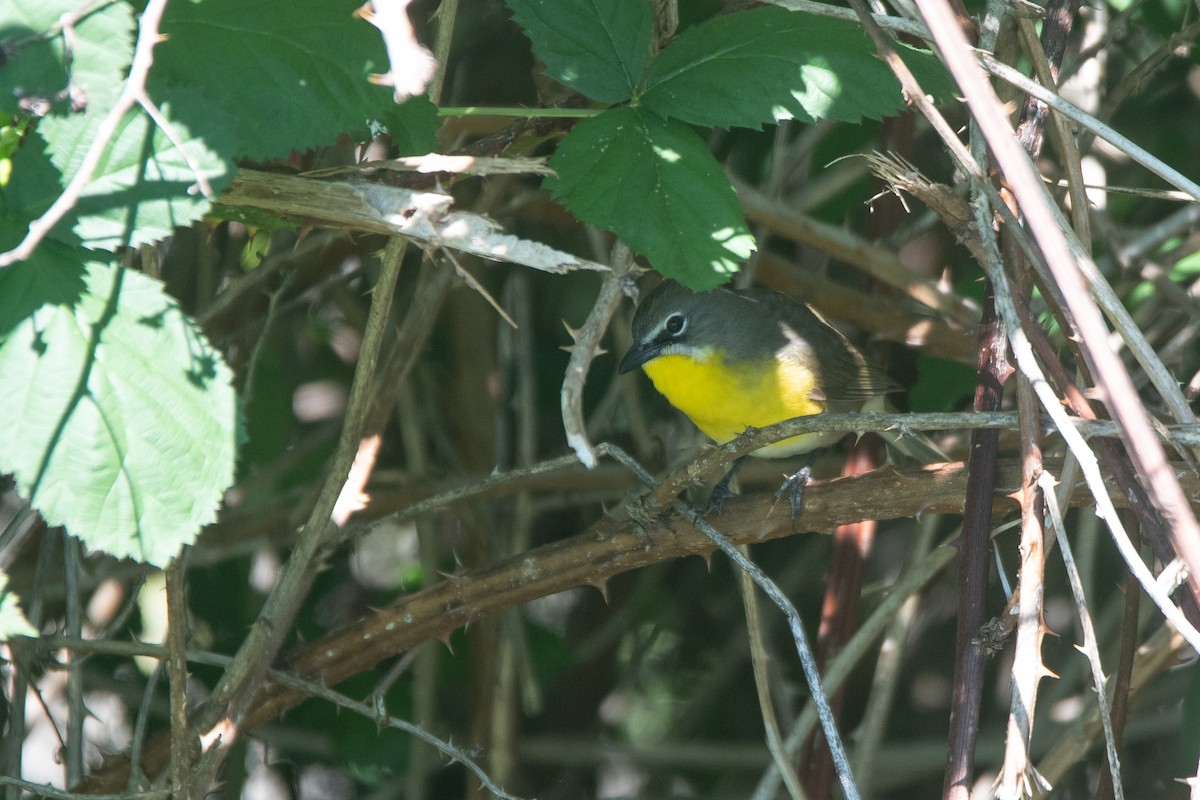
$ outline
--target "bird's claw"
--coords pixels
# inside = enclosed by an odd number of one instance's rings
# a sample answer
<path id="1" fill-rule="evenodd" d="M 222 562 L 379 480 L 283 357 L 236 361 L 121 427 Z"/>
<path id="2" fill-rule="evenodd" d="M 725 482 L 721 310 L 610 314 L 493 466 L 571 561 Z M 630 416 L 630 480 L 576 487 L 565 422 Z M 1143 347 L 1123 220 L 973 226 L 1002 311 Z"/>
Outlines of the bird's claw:
<path id="1" fill-rule="evenodd" d="M 786 495 L 789 503 L 791 523 L 794 525 L 803 507 L 803 500 L 806 487 L 811 476 L 811 465 L 805 465 L 795 473 L 788 475 L 773 497 L 777 501 Z"/>

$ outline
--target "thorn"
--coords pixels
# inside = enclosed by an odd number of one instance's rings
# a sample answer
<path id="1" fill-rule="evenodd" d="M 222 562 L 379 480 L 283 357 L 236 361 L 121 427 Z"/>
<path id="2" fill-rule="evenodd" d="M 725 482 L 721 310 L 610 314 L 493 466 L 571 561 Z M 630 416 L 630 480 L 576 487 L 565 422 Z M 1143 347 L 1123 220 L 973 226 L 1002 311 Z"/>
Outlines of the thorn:
<path id="1" fill-rule="evenodd" d="M 608 590 L 608 580 L 602 580 L 604 581 L 592 582 L 588 584 L 600 592 L 606 605 L 610 605 L 610 600 Z"/>

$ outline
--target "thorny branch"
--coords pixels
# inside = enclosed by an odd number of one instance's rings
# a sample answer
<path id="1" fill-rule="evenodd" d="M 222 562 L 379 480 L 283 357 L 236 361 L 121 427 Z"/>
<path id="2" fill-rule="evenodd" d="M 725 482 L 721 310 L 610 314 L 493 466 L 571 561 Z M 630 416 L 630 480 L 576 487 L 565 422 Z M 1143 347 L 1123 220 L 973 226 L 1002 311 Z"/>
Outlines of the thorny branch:
<path id="1" fill-rule="evenodd" d="M 583 534 L 542 546 L 490 566 L 459 574 L 300 648 L 283 658 L 284 670 L 332 685 L 361 672 L 381 660 L 429 640 L 441 638 L 471 620 L 569 588 L 585 585 L 603 586 L 614 575 L 664 560 L 710 553 L 714 544 L 681 520 L 669 519 L 641 533 L 632 524 L 605 518 Z M 865 505 L 877 509 L 879 518 L 959 511 L 966 491 L 966 473 L 961 463 L 904 469 L 884 468 L 862 476 L 815 483 L 807 489 L 804 508 L 794 527 L 786 510 L 775 509 L 769 496 L 736 497 L 726 508 L 721 521 L 724 534 L 735 544 L 764 541 L 806 530 L 828 531 L 840 523 L 858 520 Z M 250 729 L 275 717 L 308 696 L 301 691 L 268 683 L 262 686 L 242 719 L 242 729 Z M 90 792 L 125 786 L 121 761 L 113 760 L 110 769 L 98 773 L 83 784 Z M 154 738 L 142 755 L 146 773 L 155 775 L 166 761 L 166 740 Z M 1018 463 L 1009 459 L 1000 463 L 999 485 L 1014 488 L 1019 480 Z M 1188 490 L 1200 498 L 1200 479 L 1191 479 Z M 1014 509 L 1015 501 L 1000 496 L 996 501 L 1005 509 Z M 1071 502 L 1087 502 L 1087 492 L 1076 492 Z M 1060 465 L 1047 461 L 1046 469 L 1056 472 Z"/>

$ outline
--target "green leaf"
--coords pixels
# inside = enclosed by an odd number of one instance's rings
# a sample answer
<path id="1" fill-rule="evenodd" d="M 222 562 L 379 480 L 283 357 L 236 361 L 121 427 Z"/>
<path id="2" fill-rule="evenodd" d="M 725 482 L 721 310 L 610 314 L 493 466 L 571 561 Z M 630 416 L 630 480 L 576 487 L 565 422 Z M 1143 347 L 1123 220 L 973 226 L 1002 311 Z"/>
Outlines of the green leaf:
<path id="1" fill-rule="evenodd" d="M 8 576 L 0 571 L 0 642 L 6 642 L 17 636 L 36 637 L 38 633 L 27 620 L 19 604 L 19 598 L 7 588 Z"/>
<path id="2" fill-rule="evenodd" d="M 229 151 L 229 130 L 220 111 L 214 108 L 203 129 L 203 135 L 197 135 L 172 117 L 173 105 L 160 106 L 170 125 L 171 135 L 159 128 L 141 108 L 136 107 L 123 117 L 98 167 L 74 211 L 78 219 L 74 231 L 89 248 L 112 249 L 122 245 L 135 245 L 168 237 L 176 226 L 186 226 L 209 210 L 210 203 L 199 190 L 193 166 L 204 176 L 216 194 L 231 181 L 236 165 L 218 151 Z M 42 120 L 37 130 L 47 137 L 52 161 L 68 178 L 76 172 L 84 155 L 95 139 L 101 119 L 96 112 L 81 115 L 53 116 Z"/>
<path id="3" fill-rule="evenodd" d="M 102 3 L 72 26 L 70 55 L 68 59 L 63 33 L 44 35 L 65 13 L 78 11 L 79 0 L 7 0 L 0 4 L 0 40 L 4 40 L 6 60 L 0 72 L 0 110 L 7 114 L 17 114 L 21 101 L 45 100 L 50 106 L 41 112 L 92 109 L 106 110 L 114 104 L 132 58 L 134 38 L 134 25 L 130 6 L 123 2 Z"/>
<path id="4" fill-rule="evenodd" d="M 900 87 L 890 70 L 877 56 L 873 43 L 855 23 L 769 7 L 717 17 L 687 30 L 660 53 L 650 66 L 639 104 L 660 114 L 704 126 L 760 128 L 764 123 L 791 118 L 807 121 L 827 118 L 850 122 L 892 115 L 905 107 Z M 929 55 L 910 50 L 904 61 L 933 61 Z M 926 78 L 936 74 L 935 63 L 922 65 Z M 943 77 L 937 87 L 925 86 L 930 93 L 945 87 L 949 78 Z"/>
<path id="5" fill-rule="evenodd" d="M 398 106 L 393 103 L 382 108 L 380 121 L 387 130 L 398 155 L 420 155 L 435 151 L 438 144 L 435 133 L 441 124 L 437 107 L 425 96 L 411 98 L 403 104 Z"/>
<path id="6" fill-rule="evenodd" d="M 65 184 L 61 173 L 52 162 L 47 152 L 47 147 L 37 130 L 28 130 L 22 143 L 11 156 L 11 172 L 8 182 L 0 186 L 0 245 L 6 249 L 16 245 L 26 233 L 28 224 L 46 211 L 60 194 Z M 74 217 L 69 213 L 67 219 L 56 228 L 51 235 L 61 239 L 70 239 L 69 229 Z"/>
<path id="7" fill-rule="evenodd" d="M 618 103 L 629 99 L 641 78 L 647 61 L 652 33 L 652 8 L 649 0 L 507 0 L 516 20 L 530 38 L 535 53 L 544 62 L 549 76 L 595 100 L 605 103 Z"/>
<path id="8" fill-rule="evenodd" d="M 697 135 L 689 127 L 632 108 L 620 108 L 579 123 L 559 146 L 549 165 L 558 173 L 546 185 L 579 219 L 613 231 L 635 251 L 647 257 L 658 272 L 701 290 L 725 282 L 754 250 L 754 239 L 747 229 L 735 194 L 720 166 Z"/>
<path id="9" fill-rule="evenodd" d="M 201 526 L 211 522 L 234 475 L 236 400 L 228 367 L 199 330 L 156 281 L 144 275 L 94 260 L 87 252 L 46 241 L 31 259 L 0 271 L 0 407 L 6 408 L 7 423 L 0 427 L 0 471 L 13 472 L 19 490 L 51 525 L 63 525 L 89 547 L 162 566 L 195 537 Z"/>
<path id="10" fill-rule="evenodd" d="M 370 82 L 370 75 L 384 73 L 390 68 L 379 31 L 353 14 L 360 1 L 292 0 L 284 5 L 275 0 L 177 0 L 168 5 L 160 28 L 168 38 L 157 46 L 148 92 L 157 102 L 174 101 L 174 116 L 192 131 L 204 131 L 212 111 L 219 108 L 237 123 L 235 145 L 223 154 L 259 159 L 285 156 L 290 152 L 333 142 L 340 132 L 349 132 L 362 140 L 368 137 L 371 123 L 384 113 L 394 121 L 408 113 L 410 103 L 396 109 L 390 89 Z M 415 116 L 406 123 L 424 127 L 420 139 L 432 149 L 434 128 L 426 107 L 416 102 L 410 110 Z"/>

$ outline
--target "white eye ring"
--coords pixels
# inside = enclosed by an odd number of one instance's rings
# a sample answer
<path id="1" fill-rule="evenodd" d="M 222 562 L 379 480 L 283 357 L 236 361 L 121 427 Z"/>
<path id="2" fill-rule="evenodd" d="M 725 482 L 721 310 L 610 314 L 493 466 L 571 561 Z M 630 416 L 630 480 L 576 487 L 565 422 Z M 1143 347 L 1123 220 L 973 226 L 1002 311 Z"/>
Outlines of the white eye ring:
<path id="1" fill-rule="evenodd" d="M 676 312 L 667 317 L 664 327 L 666 332 L 673 336 L 679 336 L 686 328 L 686 318 L 682 313 Z"/>

